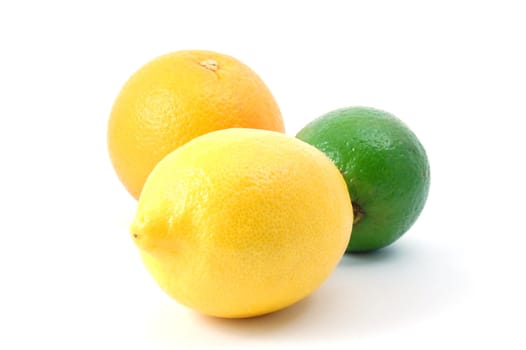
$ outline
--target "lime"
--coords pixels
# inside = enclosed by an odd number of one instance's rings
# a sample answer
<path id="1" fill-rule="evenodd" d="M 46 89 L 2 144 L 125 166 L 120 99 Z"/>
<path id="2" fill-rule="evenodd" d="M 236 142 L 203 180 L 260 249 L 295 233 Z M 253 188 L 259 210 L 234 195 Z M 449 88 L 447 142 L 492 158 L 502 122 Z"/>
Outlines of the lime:
<path id="1" fill-rule="evenodd" d="M 353 232 L 346 252 L 364 252 L 383 248 L 399 239 L 413 224 L 421 213 L 427 199 L 430 183 L 430 169 L 425 150 L 414 133 L 400 120 L 391 114 L 377 109 L 362 107 L 351 107 L 332 111 L 311 122 L 298 133 L 297 137 L 323 151 L 338 167 L 345 179 L 352 200 L 354 215 Z"/>

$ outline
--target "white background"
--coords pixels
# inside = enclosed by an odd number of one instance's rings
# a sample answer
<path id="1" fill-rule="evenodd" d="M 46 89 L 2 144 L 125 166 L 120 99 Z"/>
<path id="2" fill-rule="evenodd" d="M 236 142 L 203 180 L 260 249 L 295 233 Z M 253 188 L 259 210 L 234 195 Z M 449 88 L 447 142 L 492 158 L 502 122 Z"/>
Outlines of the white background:
<path id="1" fill-rule="evenodd" d="M 182 349 L 194 347 L 257 348 L 353 347 L 363 349 L 525 348 L 525 225 L 524 120 L 526 116 L 526 12 L 519 1 L 339 1 L 238 1 L 103 2 L 7 1 L 0 2 L 0 349 L 130 349 Z M 414 130 L 426 148 L 431 163 L 432 185 L 427 205 L 415 226 L 396 244 L 374 255 L 345 257 L 333 275 L 313 296 L 281 312 L 249 320 L 222 320 L 201 316 L 166 297 L 144 270 L 127 231 L 136 204 L 119 183 L 109 161 L 106 148 L 106 124 L 113 100 L 127 77 L 148 60 L 171 51 L 193 48 L 215 50 L 237 57 L 258 72 L 271 89 L 280 105 L 290 136 L 318 115 L 343 106 L 364 105 L 384 109 L 400 117 Z"/>

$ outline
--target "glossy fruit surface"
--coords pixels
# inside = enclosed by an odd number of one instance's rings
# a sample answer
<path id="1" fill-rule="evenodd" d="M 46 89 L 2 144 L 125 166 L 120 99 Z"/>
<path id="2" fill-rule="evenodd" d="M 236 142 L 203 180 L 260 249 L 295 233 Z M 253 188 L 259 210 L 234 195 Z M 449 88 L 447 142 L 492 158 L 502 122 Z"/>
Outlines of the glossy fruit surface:
<path id="1" fill-rule="evenodd" d="M 192 50 L 174 52 L 157 58 L 146 64 L 133 74 L 123 87 L 114 103 L 108 123 L 108 147 L 111 160 L 118 177 L 132 196 L 138 198 L 145 180 L 153 168 L 165 155 L 194 138 L 211 131 L 234 127 L 263 129 L 284 132 L 284 127 L 279 108 L 269 90 L 257 74 L 244 64 L 232 57 L 215 52 Z"/>
<path id="2" fill-rule="evenodd" d="M 428 194 L 430 182 L 430 169 L 425 150 L 415 135 L 403 122 L 387 112 L 371 108 L 361 107 L 352 107 L 337 110 L 324 115 L 307 125 L 298 133 L 297 137 L 321 150 L 331 158 L 340 170 L 346 180 L 353 203 L 354 215 L 353 234 L 347 252 L 365 252 L 385 247 L 400 238 L 414 223 L 424 207 Z"/>
<path id="3" fill-rule="evenodd" d="M 163 290 L 182 304 L 208 315 L 233 318 L 256 316 L 284 308 L 309 295 L 330 275 L 344 253 L 351 235 L 353 216 L 351 203 L 344 179 L 330 159 L 317 149 L 295 138 L 276 132 L 251 129 L 229 129 L 209 133 L 191 141 L 168 155 L 155 167 L 145 184 L 131 229 L 132 237 L 139 248 L 146 267 Z"/>

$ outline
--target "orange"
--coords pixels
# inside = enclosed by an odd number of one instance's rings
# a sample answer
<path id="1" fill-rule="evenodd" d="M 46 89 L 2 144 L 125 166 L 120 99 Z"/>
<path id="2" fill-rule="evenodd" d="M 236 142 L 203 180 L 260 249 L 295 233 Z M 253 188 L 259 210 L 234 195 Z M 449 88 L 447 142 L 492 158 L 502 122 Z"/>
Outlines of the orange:
<path id="1" fill-rule="evenodd" d="M 153 168 L 165 155 L 194 138 L 212 131 L 229 128 L 253 128 L 284 132 L 284 126 L 280 111 L 274 98 L 265 84 L 253 70 L 235 58 L 215 52 L 192 50 L 175 52 L 161 56 L 148 63 L 133 74 L 123 87 L 114 103 L 108 123 L 108 149 L 113 166 L 119 178 L 132 196 L 138 199 L 144 183 Z"/>
<path id="2" fill-rule="evenodd" d="M 131 235 L 139 249 L 146 267 L 160 287 L 169 295 L 184 305 L 207 315 L 232 318 L 257 316 L 284 308 L 306 297 L 320 286 L 332 272 L 342 257 L 350 238 L 353 220 L 351 201 L 344 178 L 338 169 L 325 154 L 309 144 L 281 133 L 261 130 L 232 128 L 209 133 L 194 139 L 168 155 L 158 163 L 147 180 L 139 200 L 136 216 L 131 227 Z"/>

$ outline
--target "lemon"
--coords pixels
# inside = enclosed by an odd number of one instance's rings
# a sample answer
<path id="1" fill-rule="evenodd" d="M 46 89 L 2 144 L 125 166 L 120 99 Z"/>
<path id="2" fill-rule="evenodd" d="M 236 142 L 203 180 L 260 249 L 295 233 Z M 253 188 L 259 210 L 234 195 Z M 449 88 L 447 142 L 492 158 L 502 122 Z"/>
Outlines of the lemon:
<path id="1" fill-rule="evenodd" d="M 324 153 L 304 142 L 277 132 L 251 129 L 234 128 L 209 133 L 194 139 L 171 153 L 158 163 L 147 179 L 140 197 L 136 216 L 131 227 L 131 234 L 140 251 L 146 267 L 163 290 L 182 304 L 205 314 L 222 317 L 237 318 L 256 316 L 284 308 L 307 296 L 320 286 L 335 268 L 344 253 L 350 238 L 353 216 L 351 202 L 345 181 L 338 169 Z"/>

